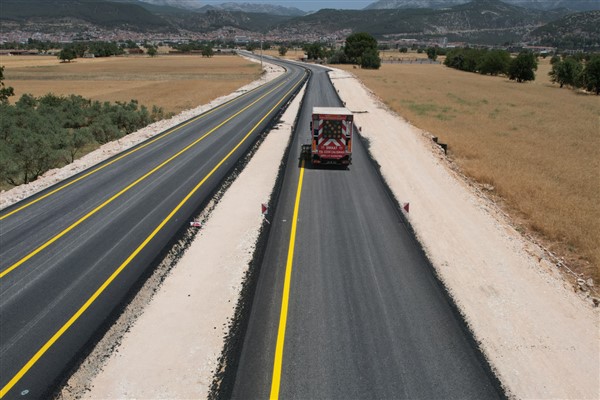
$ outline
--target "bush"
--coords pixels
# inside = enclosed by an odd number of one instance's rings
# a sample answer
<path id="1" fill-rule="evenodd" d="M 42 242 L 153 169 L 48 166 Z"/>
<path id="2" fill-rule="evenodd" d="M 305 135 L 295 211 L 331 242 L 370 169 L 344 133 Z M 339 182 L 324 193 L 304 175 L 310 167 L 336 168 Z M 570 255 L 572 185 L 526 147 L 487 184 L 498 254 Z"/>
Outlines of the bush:
<path id="1" fill-rule="evenodd" d="M 73 161 L 85 147 L 97 143 L 105 143 L 119 138 L 163 117 L 162 109 L 154 107 L 151 114 L 145 106 L 139 107 L 137 101 L 133 100 L 128 103 L 93 102 L 80 96 L 73 95 L 64 97 L 50 94 L 38 98 L 25 93 L 14 105 L 0 104 L 0 179 L 12 185 L 30 182 L 48 170 Z"/>
<path id="2" fill-rule="evenodd" d="M 343 50 L 339 50 L 337 51 L 336 51 L 330 56 L 329 61 L 330 64 L 348 64 L 349 62 L 348 58 Z"/>
<path id="3" fill-rule="evenodd" d="M 375 49 L 368 49 L 362 54 L 361 61 L 361 68 L 368 69 L 379 69 L 381 65 L 381 60 L 379 56 L 379 52 Z"/>

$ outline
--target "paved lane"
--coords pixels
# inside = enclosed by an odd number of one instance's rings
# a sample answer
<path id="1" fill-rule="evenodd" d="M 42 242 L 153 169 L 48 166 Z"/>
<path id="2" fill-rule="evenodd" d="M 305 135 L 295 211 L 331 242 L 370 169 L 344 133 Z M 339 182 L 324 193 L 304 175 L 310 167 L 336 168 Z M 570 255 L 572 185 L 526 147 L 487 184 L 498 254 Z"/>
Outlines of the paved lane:
<path id="1" fill-rule="evenodd" d="M 504 396 L 468 332 L 433 274 L 433 270 L 398 211 L 359 141 L 354 142 L 353 163 L 349 170 L 323 169 L 306 169 L 303 175 L 292 264 L 285 335 L 279 338 L 283 344 L 279 379 L 276 348 L 282 303 L 287 297 L 282 295 L 297 191 L 301 170 L 298 166 L 300 144 L 308 134 L 311 106 L 340 106 L 334 90 L 322 69 L 316 68 L 308 88 L 295 141 L 292 146 L 281 195 L 275 212 L 257 287 L 233 389 L 233 397 L 240 399 L 266 398 L 278 394 L 280 398 L 305 399 L 419 398 L 424 399 L 492 399 Z"/>
<path id="2" fill-rule="evenodd" d="M 238 160 L 250 147 L 280 108 L 300 86 L 305 74 L 302 68 L 290 67 L 285 76 L 219 108 L 141 145 L 124 157 L 118 156 L 99 165 L 97 172 L 88 175 L 84 172 L 62 184 L 75 183 L 37 202 L 31 203 L 58 188 L 51 188 L 0 213 L 0 396 L 14 398 L 26 393 L 26 398 L 45 398 L 90 341 L 94 341 L 139 279 L 146 273 L 179 230 L 187 225 L 190 218 L 212 194 Z"/>

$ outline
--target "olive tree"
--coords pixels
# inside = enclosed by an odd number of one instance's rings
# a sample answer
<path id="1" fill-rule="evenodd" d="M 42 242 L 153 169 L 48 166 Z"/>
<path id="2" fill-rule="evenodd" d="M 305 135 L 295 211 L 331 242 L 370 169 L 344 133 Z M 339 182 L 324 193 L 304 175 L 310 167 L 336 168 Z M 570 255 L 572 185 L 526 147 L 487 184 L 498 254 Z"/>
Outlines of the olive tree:
<path id="1" fill-rule="evenodd" d="M 534 54 L 530 52 L 521 52 L 517 57 L 512 60 L 509 66 L 508 75 L 510 80 L 515 80 L 520 83 L 535 80 L 535 70 L 537 70 L 538 63 Z"/>

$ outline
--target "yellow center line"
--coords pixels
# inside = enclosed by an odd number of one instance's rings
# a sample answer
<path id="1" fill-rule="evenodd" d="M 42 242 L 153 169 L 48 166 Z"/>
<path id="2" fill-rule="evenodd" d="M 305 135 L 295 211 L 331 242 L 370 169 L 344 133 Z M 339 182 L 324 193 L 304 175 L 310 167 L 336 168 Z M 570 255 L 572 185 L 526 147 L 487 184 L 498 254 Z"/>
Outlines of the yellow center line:
<path id="1" fill-rule="evenodd" d="M 4 397 L 11 389 L 35 364 L 51 347 L 77 320 L 93 303 L 131 262 L 184 205 L 213 174 L 247 139 L 268 116 L 274 110 L 280 105 L 283 101 L 304 79 L 301 79 L 283 96 L 241 140 L 182 200 L 152 232 L 129 256 L 75 313 L 34 355 L 4 387 L 0 391 L 0 399 Z"/>
<path id="2" fill-rule="evenodd" d="M 300 202 L 303 180 L 305 162 L 302 161 L 298 183 L 292 222 L 288 252 L 285 274 L 279 325 L 276 346 L 270 396 L 270 400 L 277 400 L 279 396 L 283 355 L 287 317 L 291 280 L 296 234 Z"/>
<path id="3" fill-rule="evenodd" d="M 264 84 L 224 103 L 180 125 L 169 130 L 155 138 L 125 153 L 110 161 L 59 187 L 15 209 L 10 212 L 0 216 L 0 221 L 46 198 L 80 181 L 128 156 L 168 136 L 184 127 L 205 117 L 228 105 L 233 103 L 245 97 L 251 93 L 266 86 L 268 84 Z"/>
<path id="4" fill-rule="evenodd" d="M 137 179 L 102 203 L 86 214 L 78 220 L 50 239 L 22 258 L 7 268 L 0 272 L 0 280 L 8 274 L 45 249 L 64 236 L 85 221 L 112 202 L 116 199 L 175 159 L 231 120 L 257 103 L 265 97 L 277 89 L 285 83 L 284 81 L 262 96 L 257 99 L 253 102 L 225 120 L 205 134 L 142 176 Z"/>

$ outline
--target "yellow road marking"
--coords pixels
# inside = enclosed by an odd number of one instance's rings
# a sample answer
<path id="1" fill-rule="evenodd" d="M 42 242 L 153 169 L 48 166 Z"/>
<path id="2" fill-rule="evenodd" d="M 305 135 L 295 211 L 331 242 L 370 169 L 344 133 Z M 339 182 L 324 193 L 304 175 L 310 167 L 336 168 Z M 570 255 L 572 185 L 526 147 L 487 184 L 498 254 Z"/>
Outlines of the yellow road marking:
<path id="1" fill-rule="evenodd" d="M 197 144 L 205 138 L 234 118 L 254 105 L 284 84 L 286 82 L 282 82 L 271 90 L 263 95 L 247 106 L 225 120 L 198 139 L 187 146 L 127 186 L 93 209 L 78 220 L 22 258 L 1 272 L 0 273 L 0 279 L 4 277 L 8 274 L 64 236 L 72 230 L 109 204 L 151 175 Z"/>
<path id="2" fill-rule="evenodd" d="M 94 169 L 64 185 L 59 187 L 32 201 L 27 203 L 4 215 L 0 216 L 0 221 L 46 198 L 82 180 L 95 173 L 132 154 L 170 135 L 174 132 L 213 113 L 218 110 L 243 98 L 255 91 L 267 85 L 268 84 L 264 84 L 243 94 L 220 105 L 178 126 L 169 130 L 155 138 L 127 152 L 99 167 Z"/>
<path id="3" fill-rule="evenodd" d="M 268 111 L 227 155 L 198 183 L 168 215 L 119 267 L 110 276 L 63 326 L 50 338 L 18 372 L 0 391 L 0 399 L 4 397 L 48 350 L 77 320 L 93 303 L 131 262 L 183 206 L 213 174 L 247 139 L 268 116 L 274 110 L 279 106 L 282 102 L 303 80 L 300 80 Z"/>
<path id="4" fill-rule="evenodd" d="M 298 216 L 303 181 L 304 169 L 304 161 L 302 161 L 298 183 L 297 191 L 293 215 L 291 231 L 288 252 L 284 282 L 280 317 L 274 362 L 272 381 L 270 396 L 270 400 L 277 400 L 279 396 L 283 355 L 289 298 L 294 251 Z"/>

